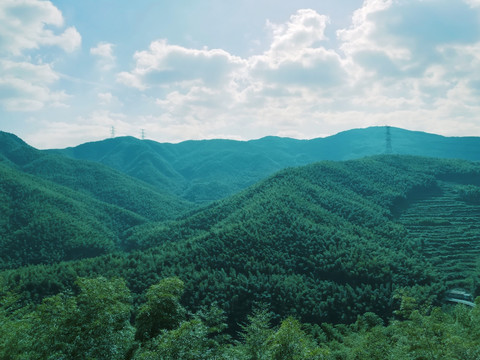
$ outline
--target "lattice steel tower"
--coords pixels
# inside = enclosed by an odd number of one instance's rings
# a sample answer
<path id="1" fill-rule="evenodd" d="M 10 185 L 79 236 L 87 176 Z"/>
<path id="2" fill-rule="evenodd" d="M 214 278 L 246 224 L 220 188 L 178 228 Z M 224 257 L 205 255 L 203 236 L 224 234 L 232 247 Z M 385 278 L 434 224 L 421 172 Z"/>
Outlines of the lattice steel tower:
<path id="1" fill-rule="evenodd" d="M 385 135 L 385 147 L 386 145 L 385 152 L 387 154 L 392 154 L 393 152 L 392 148 L 391 137 L 390 126 L 385 126 L 386 130 Z"/>

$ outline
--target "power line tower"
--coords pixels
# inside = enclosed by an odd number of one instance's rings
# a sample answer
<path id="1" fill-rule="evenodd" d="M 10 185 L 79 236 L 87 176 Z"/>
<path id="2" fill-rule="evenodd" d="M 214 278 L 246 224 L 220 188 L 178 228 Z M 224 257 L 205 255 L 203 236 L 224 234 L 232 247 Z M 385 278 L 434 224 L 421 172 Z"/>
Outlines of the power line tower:
<path id="1" fill-rule="evenodd" d="M 113 125 L 111 128 L 111 138 L 114 138 L 115 136 L 115 128 Z"/>
<path id="2" fill-rule="evenodd" d="M 392 148 L 391 137 L 390 126 L 386 125 L 388 126 L 385 126 L 386 131 L 385 134 L 385 146 L 386 144 L 385 153 L 388 154 L 392 154 L 393 152 Z"/>
<path id="3" fill-rule="evenodd" d="M 144 140 L 145 138 L 145 129 L 141 129 L 141 139 Z"/>

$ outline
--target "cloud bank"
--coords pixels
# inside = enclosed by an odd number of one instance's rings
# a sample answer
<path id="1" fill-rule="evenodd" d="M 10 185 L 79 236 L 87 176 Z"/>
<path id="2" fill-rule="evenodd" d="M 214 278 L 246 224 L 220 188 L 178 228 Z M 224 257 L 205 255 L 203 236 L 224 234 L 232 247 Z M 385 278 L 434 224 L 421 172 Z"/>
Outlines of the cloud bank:
<path id="1" fill-rule="evenodd" d="M 308 138 L 349 128 L 385 124 L 439 133 L 454 135 L 459 131 L 480 133 L 479 102 L 480 75 L 477 71 L 480 57 L 480 18 L 477 1 L 428 0 L 421 1 L 369 0 L 353 14 L 351 27 L 337 30 L 338 48 L 327 48 L 325 30 L 330 24 L 329 18 L 310 9 L 300 9 L 285 23 L 267 23 L 272 39 L 269 48 L 261 54 L 245 58 L 239 58 L 222 50 L 192 49 L 168 44 L 165 39 L 152 42 L 149 49 L 137 52 L 134 57 L 137 65 L 132 70 L 118 74 L 118 82 L 153 96 L 160 94 L 153 88 L 161 86 L 164 90 L 156 100 L 160 113 L 158 121 L 175 119 L 177 124 L 205 124 L 205 130 L 197 133 L 201 136 L 242 132 L 241 127 L 247 128 L 251 137 L 274 133 Z"/>
<path id="2" fill-rule="evenodd" d="M 0 60 L 0 104 L 8 111 L 34 112 L 47 107 L 58 107 L 65 106 L 64 102 L 68 97 L 64 90 L 54 90 L 54 84 L 61 77 L 54 71 L 52 63 L 45 63 L 40 59 L 33 63 L 29 51 L 47 47 L 56 47 L 69 54 L 79 48 L 81 43 L 81 36 L 74 27 L 65 28 L 64 20 L 60 11 L 49 2 L 32 0 L 3 0 L 0 6 L 0 53 L 2 60 Z"/>
<path id="3" fill-rule="evenodd" d="M 224 137 L 246 139 L 275 135 L 309 138 L 331 134 L 351 128 L 385 124 L 447 135 L 480 134 L 480 7 L 479 0 L 367 0 L 353 13 L 349 27 L 328 31 L 336 26 L 329 16 L 310 9 L 300 9 L 283 22 L 266 21 L 265 28 L 271 41 L 259 54 L 239 56 L 222 49 L 194 48 L 170 43 L 168 39 L 154 39 L 145 49 L 137 49 L 124 64 L 113 54 L 118 45 L 102 41 L 88 50 L 100 70 L 115 74 L 106 88 L 97 90 L 94 101 L 99 107 L 72 116 L 72 130 L 85 137 L 93 127 L 98 137 L 98 126 L 117 126 L 134 135 L 137 129 L 145 128 L 149 137 L 161 141 Z M 69 99 L 67 93 L 54 87 L 59 78 L 52 63 L 34 63 L 26 54 L 33 49 L 55 47 L 68 54 L 80 47 L 82 37 L 74 27 L 66 27 L 61 12 L 48 1 L 25 0 L 21 1 L 5 0 L 0 7 L 0 51 L 8 56 L 0 62 L 0 102 L 7 111 L 37 111 L 47 107 L 62 106 Z M 64 131 L 68 131 L 68 121 L 62 120 Z M 77 131 L 84 123 L 86 131 Z"/>

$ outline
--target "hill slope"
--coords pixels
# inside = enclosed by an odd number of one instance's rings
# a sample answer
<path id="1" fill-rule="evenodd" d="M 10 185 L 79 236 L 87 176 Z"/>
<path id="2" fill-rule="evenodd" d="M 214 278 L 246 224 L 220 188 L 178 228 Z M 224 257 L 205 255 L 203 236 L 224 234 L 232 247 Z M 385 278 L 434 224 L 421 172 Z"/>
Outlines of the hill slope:
<path id="1" fill-rule="evenodd" d="M 185 303 L 193 309 L 216 302 L 226 310 L 231 325 L 242 321 L 255 302 L 267 302 L 278 315 L 292 314 L 308 322 L 351 322 L 366 311 L 373 311 L 385 317 L 389 317 L 396 306 L 392 298 L 397 289 L 405 287 L 420 299 L 441 297 L 445 287 L 443 279 L 448 276 L 442 268 L 435 269 L 421 251 L 418 241 L 408 237 L 406 228 L 396 222 L 394 214 L 401 213 L 415 195 L 438 192 L 439 183 L 446 180 L 479 186 L 480 165 L 468 162 L 399 156 L 384 156 L 344 162 L 325 162 L 283 171 L 237 195 L 209 206 L 174 222 L 139 225 L 126 232 L 124 247 L 131 252 L 54 265 L 29 267 L 2 273 L 8 284 L 19 286 L 32 298 L 39 298 L 52 292 L 68 289 L 78 275 L 123 276 L 136 295 L 163 277 L 175 275 L 186 281 Z"/>
<path id="2" fill-rule="evenodd" d="M 310 140 L 298 140 L 286 138 L 270 137 L 249 141 L 218 140 L 188 141 L 177 144 L 160 143 L 128 137 L 110 139 L 98 142 L 87 143 L 79 146 L 58 151 L 74 158 L 90 160 L 102 163 L 151 184 L 157 188 L 166 189 L 190 201 L 204 202 L 223 198 L 247 187 L 279 170 L 287 167 L 304 165 L 321 160 L 345 160 L 385 153 L 385 127 L 371 127 L 373 128 L 349 130 L 329 137 Z M 456 158 L 470 160 L 480 160 L 480 137 L 450 138 L 426 133 L 409 131 L 397 128 L 390 128 L 393 153 L 446 158 Z"/>
<path id="3" fill-rule="evenodd" d="M 474 190 L 477 197 L 480 192 L 480 187 L 467 186 L 449 181 L 441 181 L 439 185 L 438 191 L 431 194 L 419 194 L 412 203 L 401 215 L 399 220 L 408 230 L 407 238 L 420 244 L 422 252 L 440 272 L 446 275 L 447 282 L 451 287 L 460 286 L 473 290 L 479 278 L 480 238 L 480 201 L 470 201 L 465 195 L 465 189 Z M 480 185 L 480 178 L 476 184 Z"/>
<path id="4" fill-rule="evenodd" d="M 21 172 L 13 168 L 0 163 L 0 246 L 2 250 L 0 258 L 0 268 L 13 268 L 29 264 L 48 263 L 56 263 L 60 261 L 76 259 L 103 254 L 113 251 L 119 246 L 119 238 L 126 229 L 148 221 L 144 217 L 112 205 L 104 203 L 72 190 Z"/>
<path id="5" fill-rule="evenodd" d="M 162 192 L 139 180 L 121 173 L 104 165 L 92 162 L 71 159 L 63 156 L 37 150 L 29 146 L 13 135 L 0 132 L 0 246 L 2 250 L 0 257 L 0 268 L 13 268 L 29 264 L 50 263 L 99 255 L 119 250 L 123 233 L 131 227 L 148 221 L 173 219 L 191 208 L 191 204 L 168 193 Z"/>
<path id="6" fill-rule="evenodd" d="M 18 170 L 75 190 L 81 192 L 98 200 L 127 209 L 151 220 L 161 220 L 172 219 L 191 208 L 191 204 L 166 191 L 152 187 L 148 184 L 126 175 L 104 165 L 93 162 L 76 160 L 63 156 L 44 151 L 34 149 L 12 134 L 0 132 L 0 158 L 5 164 L 13 167 Z"/>

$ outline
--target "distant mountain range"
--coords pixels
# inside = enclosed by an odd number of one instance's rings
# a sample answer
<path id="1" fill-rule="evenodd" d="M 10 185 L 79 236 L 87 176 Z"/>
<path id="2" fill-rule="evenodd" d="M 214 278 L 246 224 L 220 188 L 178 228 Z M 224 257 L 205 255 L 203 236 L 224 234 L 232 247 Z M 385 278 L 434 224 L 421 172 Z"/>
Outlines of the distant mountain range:
<path id="1" fill-rule="evenodd" d="M 269 137 L 248 141 L 220 140 L 187 141 L 176 144 L 162 143 L 130 137 L 122 137 L 87 143 L 75 147 L 53 151 L 73 158 L 93 161 L 101 163 L 152 185 L 157 189 L 166 190 L 191 202 L 202 203 L 223 198 L 249 186 L 281 169 L 294 166 L 299 166 L 323 160 L 347 160 L 385 153 L 387 149 L 386 138 L 386 127 L 369 127 L 371 128 L 350 130 L 328 137 L 309 140 L 298 140 L 289 138 Z M 390 127 L 390 136 L 392 153 L 442 158 L 453 158 L 480 161 L 480 137 L 448 137 Z"/>

